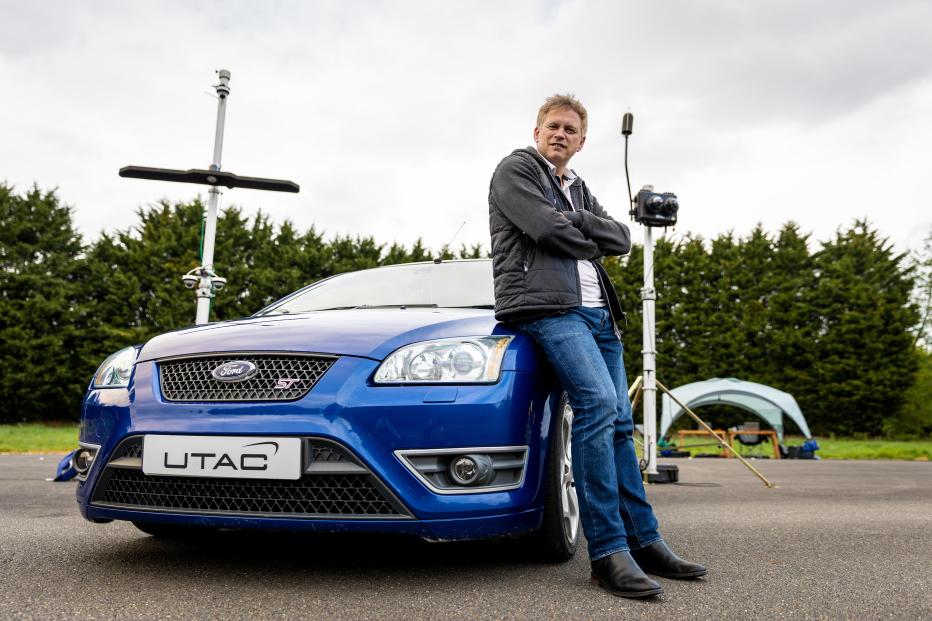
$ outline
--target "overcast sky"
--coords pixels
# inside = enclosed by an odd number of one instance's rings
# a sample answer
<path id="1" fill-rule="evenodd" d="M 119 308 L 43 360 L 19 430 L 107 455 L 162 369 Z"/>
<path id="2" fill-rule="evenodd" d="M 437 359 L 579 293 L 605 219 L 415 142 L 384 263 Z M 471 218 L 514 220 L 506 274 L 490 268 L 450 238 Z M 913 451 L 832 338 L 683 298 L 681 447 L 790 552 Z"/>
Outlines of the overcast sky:
<path id="1" fill-rule="evenodd" d="M 749 2 L 745 0 L 637 2 L 530 1 L 313 2 L 93 2 L 0 0 L 0 179 L 19 187 L 58 188 L 86 239 L 136 223 L 135 210 L 163 198 L 187 201 L 204 190 L 199 186 L 118 178 L 117 169 L 128 164 L 178 168 L 207 168 L 211 159 L 216 107 L 212 88 L 217 68 L 232 71 L 222 168 L 243 175 L 291 179 L 302 186 L 298 195 L 237 189 L 225 192 L 223 202 L 332 234 L 370 235 L 383 242 L 411 243 L 418 237 L 437 249 L 466 221 L 454 244 L 487 243 L 487 182 L 497 162 L 512 149 L 531 144 L 536 111 L 545 97 L 556 92 L 574 92 L 590 110 L 588 142 L 571 164 L 616 219 L 627 219 L 620 119 L 625 110 L 636 114 L 629 159 L 633 186 L 650 183 L 681 198 L 679 234 L 690 232 L 709 237 L 728 230 L 744 236 L 759 221 L 771 232 L 790 219 L 819 240 L 865 216 L 902 249 L 918 247 L 932 225 L 927 189 L 932 170 L 932 5 L 928 0 Z"/>

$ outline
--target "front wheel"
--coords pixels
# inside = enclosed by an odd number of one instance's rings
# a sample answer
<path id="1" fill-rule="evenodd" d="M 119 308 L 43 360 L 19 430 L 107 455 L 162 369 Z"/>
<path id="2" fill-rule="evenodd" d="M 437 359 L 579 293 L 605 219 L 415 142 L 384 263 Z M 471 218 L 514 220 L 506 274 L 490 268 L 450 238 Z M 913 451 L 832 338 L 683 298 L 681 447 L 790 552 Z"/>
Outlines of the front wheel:
<path id="1" fill-rule="evenodd" d="M 578 501 L 575 488 L 572 467 L 571 436 L 573 413 L 566 394 L 562 393 L 556 413 L 557 418 L 550 435 L 546 474 L 544 516 L 542 527 L 531 536 L 536 549 L 543 560 L 551 562 L 565 562 L 574 556 L 578 543 L 580 522 Z"/>

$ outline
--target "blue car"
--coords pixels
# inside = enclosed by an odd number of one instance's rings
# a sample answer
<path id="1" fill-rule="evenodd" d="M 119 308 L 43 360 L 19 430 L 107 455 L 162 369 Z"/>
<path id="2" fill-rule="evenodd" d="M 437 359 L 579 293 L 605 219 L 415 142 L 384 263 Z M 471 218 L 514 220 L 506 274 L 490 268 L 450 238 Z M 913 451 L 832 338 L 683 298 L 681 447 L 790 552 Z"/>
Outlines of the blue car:
<path id="1" fill-rule="evenodd" d="M 116 352 L 100 366 L 83 401 L 79 447 L 73 462 L 78 474 L 77 498 L 82 515 L 96 524 L 125 519 L 154 537 L 190 537 L 216 529 L 405 533 L 436 541 L 526 535 L 549 560 L 568 560 L 575 552 L 579 534 L 579 513 L 571 469 L 570 428 L 573 412 L 535 342 L 494 319 L 491 262 L 485 259 L 397 265 L 337 275 L 307 286 L 245 319 L 213 323 L 159 335 L 144 344 Z"/>

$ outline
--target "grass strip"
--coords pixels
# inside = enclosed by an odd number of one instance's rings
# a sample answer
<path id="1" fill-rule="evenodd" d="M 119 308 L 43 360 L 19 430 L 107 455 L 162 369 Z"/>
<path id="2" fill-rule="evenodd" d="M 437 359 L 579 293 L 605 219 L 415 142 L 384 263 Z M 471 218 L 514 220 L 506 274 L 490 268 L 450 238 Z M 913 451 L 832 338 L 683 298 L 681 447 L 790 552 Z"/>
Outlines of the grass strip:
<path id="1" fill-rule="evenodd" d="M 815 453 L 826 459 L 866 459 L 927 461 L 932 459 L 932 441 L 909 441 L 871 440 L 840 438 L 833 439 L 817 438 L 821 449 Z"/>
<path id="2" fill-rule="evenodd" d="M 815 454 L 822 459 L 865 460 L 891 460 L 924 461 L 932 460 L 932 440 L 901 441 L 877 439 L 833 438 L 820 438 L 816 438 L 820 448 Z M 687 450 L 694 456 L 698 454 L 719 454 L 724 451 L 719 447 L 711 445 L 716 441 L 710 437 L 693 437 L 687 438 L 678 450 Z M 736 450 L 744 457 L 773 457 L 772 447 L 769 440 L 756 447 L 750 447 L 735 443 Z M 800 437 L 786 437 L 784 445 L 801 445 L 805 440 Z"/>
<path id="3" fill-rule="evenodd" d="M 78 437 L 78 423 L 45 424 L 41 423 L 22 423 L 20 424 L 6 424 L 0 425 L 0 453 L 66 453 L 77 447 Z"/>
<path id="4" fill-rule="evenodd" d="M 932 440 L 899 441 L 876 439 L 830 438 L 817 438 L 821 449 L 815 453 L 823 459 L 846 459 L 932 461 Z M 77 447 L 78 424 L 70 423 L 38 423 L 0 424 L 0 453 L 65 453 Z M 701 453 L 719 454 L 721 449 L 712 445 L 712 438 L 688 438 L 682 449 L 688 450 L 694 455 Z M 772 457 L 772 450 L 768 441 L 757 447 L 748 447 L 738 444 L 736 449 L 745 457 L 762 456 Z M 803 438 L 789 437 L 784 441 L 788 445 L 801 445 Z M 693 444 L 705 444 L 697 447 Z"/>

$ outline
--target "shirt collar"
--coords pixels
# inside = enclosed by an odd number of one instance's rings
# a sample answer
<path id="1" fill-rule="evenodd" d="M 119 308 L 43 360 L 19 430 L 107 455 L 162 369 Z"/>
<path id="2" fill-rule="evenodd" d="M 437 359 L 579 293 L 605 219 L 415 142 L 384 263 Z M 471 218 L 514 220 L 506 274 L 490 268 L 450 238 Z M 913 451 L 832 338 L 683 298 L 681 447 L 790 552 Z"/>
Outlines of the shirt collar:
<path id="1" fill-rule="evenodd" d="M 564 177 L 564 184 L 568 186 L 572 184 L 577 178 L 577 174 L 571 169 L 567 168 Z M 548 166 L 550 170 L 551 174 L 555 176 L 556 167 L 534 147 L 533 147 L 536 152 L 544 159 Z"/>

